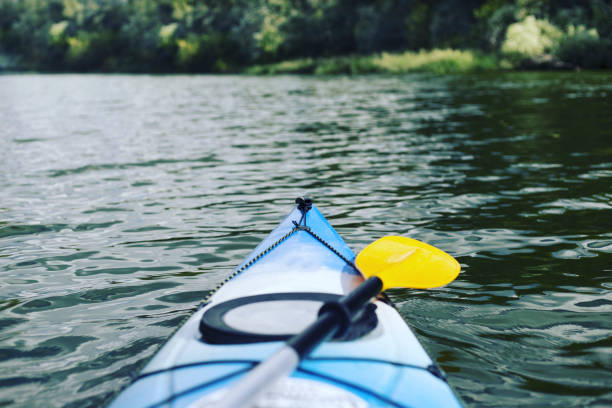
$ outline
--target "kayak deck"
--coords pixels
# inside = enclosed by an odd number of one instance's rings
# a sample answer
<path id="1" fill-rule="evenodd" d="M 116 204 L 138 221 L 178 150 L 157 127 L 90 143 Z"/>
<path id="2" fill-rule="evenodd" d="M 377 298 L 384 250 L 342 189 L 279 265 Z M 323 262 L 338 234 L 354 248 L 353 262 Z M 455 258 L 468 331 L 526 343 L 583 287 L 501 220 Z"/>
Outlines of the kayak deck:
<path id="1" fill-rule="evenodd" d="M 250 342 L 241 344 L 214 344 L 204 340 L 200 328 L 203 315 L 212 308 L 230 301 L 254 296 L 299 293 L 317 293 L 343 296 L 364 281 L 352 262 L 356 256 L 316 208 L 312 207 L 305 215 L 297 208 L 251 253 L 230 278 L 219 287 L 155 355 L 142 372 L 112 403 L 111 407 L 184 407 L 238 380 L 256 364 L 272 355 L 283 343 L 279 341 Z M 281 400 L 288 396 L 273 398 L 266 406 L 434 407 L 457 407 L 461 406 L 439 371 L 394 307 L 377 298 L 375 314 L 378 322 L 374 329 L 362 337 L 349 341 L 327 341 L 302 362 L 287 382 L 276 387 L 286 391 L 294 384 L 304 399 L 285 406 Z M 330 398 L 341 404 L 334 405 L 311 399 L 326 394 L 328 389 L 339 391 Z M 308 321 L 295 322 L 294 333 L 315 319 L 316 314 Z M 347 398 L 339 398 L 343 391 Z"/>

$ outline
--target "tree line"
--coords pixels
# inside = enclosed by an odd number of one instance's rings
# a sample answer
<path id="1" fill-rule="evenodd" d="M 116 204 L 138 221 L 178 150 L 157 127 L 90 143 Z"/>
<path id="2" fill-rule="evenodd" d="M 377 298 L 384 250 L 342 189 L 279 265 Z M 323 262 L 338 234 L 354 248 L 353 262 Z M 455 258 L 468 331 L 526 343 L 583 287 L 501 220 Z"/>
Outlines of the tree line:
<path id="1" fill-rule="evenodd" d="M 40 0 L 0 0 L 0 69 L 30 69 L 52 71 L 207 72 L 237 72 L 248 66 L 299 58 L 312 58 L 438 48 L 472 49 L 501 55 L 515 67 L 541 58 L 585 68 L 612 68 L 612 6 L 610 0 L 448 0 Z"/>

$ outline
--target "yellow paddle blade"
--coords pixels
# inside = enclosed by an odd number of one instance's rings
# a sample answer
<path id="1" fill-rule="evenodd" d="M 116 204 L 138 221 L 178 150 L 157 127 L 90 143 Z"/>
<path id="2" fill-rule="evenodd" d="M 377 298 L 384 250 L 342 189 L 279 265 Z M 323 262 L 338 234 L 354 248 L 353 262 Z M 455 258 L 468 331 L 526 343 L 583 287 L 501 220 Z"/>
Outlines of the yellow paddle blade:
<path id="1" fill-rule="evenodd" d="M 378 276 L 383 282 L 383 290 L 390 288 L 408 288 L 423 289 L 443 286 L 451 282 L 458 276 L 460 269 L 459 263 L 451 256 L 439 249 L 419 241 L 401 236 L 388 236 L 377 240 L 366 247 L 360 252 L 355 261 L 357 267 L 365 277 Z"/>

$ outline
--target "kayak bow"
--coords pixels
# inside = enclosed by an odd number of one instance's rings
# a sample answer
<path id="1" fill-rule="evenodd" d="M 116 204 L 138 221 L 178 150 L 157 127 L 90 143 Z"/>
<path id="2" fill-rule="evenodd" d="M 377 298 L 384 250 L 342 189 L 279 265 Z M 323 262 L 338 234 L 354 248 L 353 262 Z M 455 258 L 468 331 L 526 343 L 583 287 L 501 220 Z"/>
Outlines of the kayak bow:
<path id="1" fill-rule="evenodd" d="M 227 399 L 236 385 L 249 381 L 247 374 L 257 364 L 270 358 L 288 340 L 315 322 L 320 306 L 343 304 L 347 294 L 364 281 L 354 263 L 355 255 L 309 200 L 297 199 L 298 206 L 209 297 L 152 359 L 139 376 L 112 402 L 111 407 L 166 407 L 217 406 Z M 367 307 L 356 307 L 338 327 L 333 327 L 323 338 L 333 337 L 305 356 L 295 371 L 287 366 L 288 377 L 273 383 L 253 401 L 255 407 L 461 407 L 441 372 L 431 360 L 396 310 L 384 298 L 365 302 L 383 287 L 412 287 L 423 288 L 443 285 L 454 279 L 459 271 L 458 264 L 442 264 L 451 257 L 434 247 L 402 237 L 386 237 L 365 248 L 357 259 L 357 263 L 366 276 L 375 276 L 367 281 L 380 280 L 380 287 L 359 302 Z M 400 266 L 416 270 L 413 274 L 400 274 Z M 432 264 L 435 272 L 425 274 Z"/>

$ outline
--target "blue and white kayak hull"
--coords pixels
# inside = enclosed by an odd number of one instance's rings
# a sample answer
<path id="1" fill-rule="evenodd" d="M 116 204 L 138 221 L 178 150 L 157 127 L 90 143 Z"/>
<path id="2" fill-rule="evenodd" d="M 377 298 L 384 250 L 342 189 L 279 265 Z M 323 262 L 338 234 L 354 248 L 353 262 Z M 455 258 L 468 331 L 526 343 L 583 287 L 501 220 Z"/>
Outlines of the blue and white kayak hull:
<path id="1" fill-rule="evenodd" d="M 217 289 L 153 357 L 141 373 L 111 404 L 111 408 L 130 407 L 186 407 L 207 396 L 222 395 L 222 390 L 239 379 L 257 363 L 269 357 L 283 345 L 281 337 L 299 332 L 316 318 L 316 312 L 326 297 L 346 295 L 364 280 L 351 263 L 356 256 L 316 208 L 312 207 L 305 216 L 296 208 L 246 259 L 223 285 Z M 340 339 L 326 342 L 313 351 L 288 378 L 281 381 L 264 394 L 255 406 L 270 407 L 461 407 L 460 403 L 438 369 L 394 307 L 383 299 L 376 299 L 374 324 L 367 327 L 351 339 Z M 213 329 L 211 325 L 220 325 L 219 329 Z"/>

